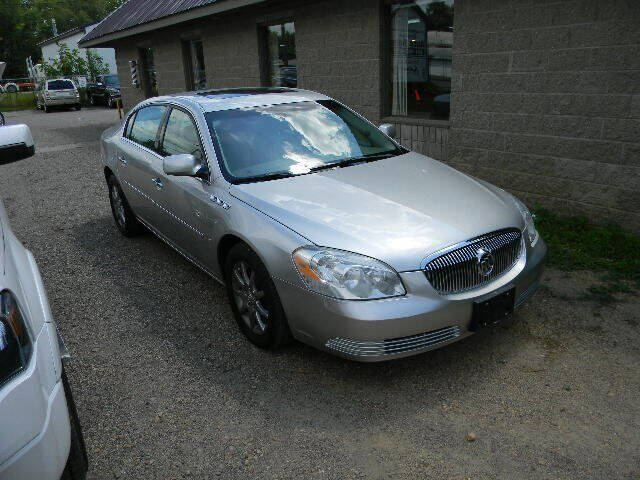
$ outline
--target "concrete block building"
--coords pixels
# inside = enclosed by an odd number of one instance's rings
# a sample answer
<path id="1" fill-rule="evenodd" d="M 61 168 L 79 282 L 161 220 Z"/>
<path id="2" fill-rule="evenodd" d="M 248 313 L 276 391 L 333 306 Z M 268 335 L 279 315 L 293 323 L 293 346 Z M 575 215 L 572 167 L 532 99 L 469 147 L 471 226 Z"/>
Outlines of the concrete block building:
<path id="1" fill-rule="evenodd" d="M 547 206 L 565 213 L 584 214 L 599 222 L 616 222 L 640 233 L 640 2 L 631 0 L 366 0 L 129 0 L 80 40 L 83 47 L 114 47 L 125 109 L 147 97 L 194 89 L 256 86 L 288 86 L 320 91 L 348 104 L 375 122 L 395 123 L 400 143 L 516 193 L 531 205 Z M 132 84 L 131 65 L 137 67 L 138 86 Z"/>

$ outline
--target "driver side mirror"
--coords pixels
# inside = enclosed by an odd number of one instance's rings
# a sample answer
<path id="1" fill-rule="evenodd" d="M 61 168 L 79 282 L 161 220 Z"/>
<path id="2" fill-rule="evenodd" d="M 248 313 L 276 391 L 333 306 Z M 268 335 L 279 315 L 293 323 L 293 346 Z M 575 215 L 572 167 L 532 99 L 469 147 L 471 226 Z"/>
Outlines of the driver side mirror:
<path id="1" fill-rule="evenodd" d="M 394 125 L 392 124 L 384 123 L 386 124 L 381 124 L 378 129 L 388 136 L 392 138 L 395 138 L 396 134 L 396 129 Z"/>
<path id="2" fill-rule="evenodd" d="M 202 165 L 192 154 L 178 154 L 168 156 L 163 159 L 163 169 L 165 174 L 175 176 L 189 176 L 208 180 L 209 174 L 207 167 Z"/>
<path id="3" fill-rule="evenodd" d="M 23 124 L 16 125 L 0 126 L 0 165 L 10 163 L 31 157 L 35 154 L 35 146 L 30 129 L 27 125 Z"/>

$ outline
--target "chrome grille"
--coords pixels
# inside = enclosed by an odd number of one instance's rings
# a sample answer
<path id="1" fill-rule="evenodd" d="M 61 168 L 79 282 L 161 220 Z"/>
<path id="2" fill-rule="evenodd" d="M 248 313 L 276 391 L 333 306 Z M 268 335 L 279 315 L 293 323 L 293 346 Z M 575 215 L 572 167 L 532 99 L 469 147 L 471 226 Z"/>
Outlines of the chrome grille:
<path id="1" fill-rule="evenodd" d="M 341 353 L 349 355 L 362 357 L 391 355 L 435 346 L 452 340 L 460 336 L 460 328 L 457 326 L 452 326 L 420 334 L 392 339 L 388 339 L 380 341 L 362 341 L 340 338 L 333 338 L 326 342 L 327 347 Z"/>
<path id="2" fill-rule="evenodd" d="M 435 258 L 429 259 L 424 269 L 425 274 L 429 282 L 439 293 L 448 294 L 463 292 L 485 285 L 509 270 L 516 262 L 520 255 L 522 247 L 521 232 L 516 229 L 508 229 L 495 232 L 481 236 L 450 248 L 440 253 L 436 253 Z M 488 274 L 481 273 L 478 258 L 478 253 L 481 248 L 493 256 L 493 270 Z"/>

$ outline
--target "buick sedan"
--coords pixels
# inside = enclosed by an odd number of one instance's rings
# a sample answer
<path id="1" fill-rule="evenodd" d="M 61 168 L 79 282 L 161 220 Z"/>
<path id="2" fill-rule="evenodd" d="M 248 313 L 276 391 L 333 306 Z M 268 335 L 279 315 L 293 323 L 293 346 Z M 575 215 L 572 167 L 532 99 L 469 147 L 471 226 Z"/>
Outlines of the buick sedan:
<path id="1" fill-rule="evenodd" d="M 322 94 L 296 89 L 274 88 L 200 91 L 148 99 L 132 109 L 121 126 L 106 131 L 102 138 L 103 168 L 116 225 L 125 237 L 149 230 L 226 287 L 232 311 L 241 332 L 257 346 L 270 349 L 281 347 L 293 338 L 326 351 L 355 360 L 376 361 L 411 355 L 449 344 L 486 327 L 508 321 L 513 311 L 535 292 L 539 284 L 546 251 L 527 206 L 507 192 L 408 149 L 395 141 L 393 125 L 375 126 L 350 108 Z"/>

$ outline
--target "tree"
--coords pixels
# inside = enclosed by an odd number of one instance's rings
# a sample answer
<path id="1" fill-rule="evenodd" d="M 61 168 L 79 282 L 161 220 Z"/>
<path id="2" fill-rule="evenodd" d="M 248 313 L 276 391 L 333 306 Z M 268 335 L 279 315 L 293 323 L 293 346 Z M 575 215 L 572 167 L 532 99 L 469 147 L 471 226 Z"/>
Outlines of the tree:
<path id="1" fill-rule="evenodd" d="M 46 76 L 50 78 L 63 76 L 66 77 L 76 75 L 88 75 L 88 68 L 87 61 L 82 57 L 81 57 L 78 49 L 71 49 L 65 44 L 58 44 L 58 58 L 51 59 L 47 62 L 43 62 L 43 67 Z"/>
<path id="2" fill-rule="evenodd" d="M 38 42 L 53 37 L 52 24 L 52 19 L 56 20 L 58 33 L 80 26 L 99 21 L 122 4 L 123 0 L 1 0 L 0 5 L 0 60 L 7 62 L 7 67 L 4 75 L 6 78 L 26 76 L 26 69 L 25 60 L 29 55 L 35 60 L 40 58 L 40 49 L 36 46 Z"/>
<path id="3" fill-rule="evenodd" d="M 103 74 L 109 74 L 110 70 L 109 66 L 105 63 L 102 57 L 97 53 L 90 49 L 87 49 L 87 72 L 89 77 L 93 80 L 95 80 L 96 76 Z"/>

